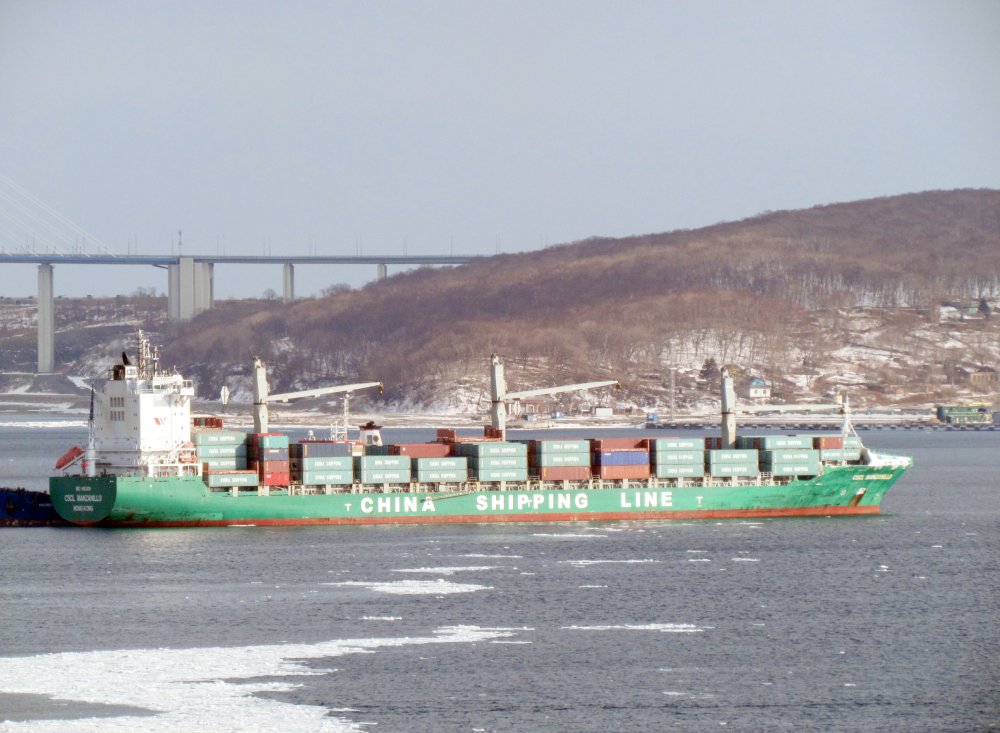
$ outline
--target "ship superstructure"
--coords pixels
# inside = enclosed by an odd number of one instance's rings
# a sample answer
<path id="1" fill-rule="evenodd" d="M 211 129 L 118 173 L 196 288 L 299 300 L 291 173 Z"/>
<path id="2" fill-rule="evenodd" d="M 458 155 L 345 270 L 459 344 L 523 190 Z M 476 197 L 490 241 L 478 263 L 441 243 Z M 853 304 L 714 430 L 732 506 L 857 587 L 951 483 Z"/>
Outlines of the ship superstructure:
<path id="1" fill-rule="evenodd" d="M 109 475 L 134 477 L 201 476 L 201 469 L 191 439 L 191 401 L 194 396 L 194 384 L 177 373 L 161 371 L 158 349 L 152 348 L 148 339 L 140 330 L 135 364 L 124 353 L 122 361 L 111 369 L 107 379 L 94 388 L 89 442 L 85 460 L 88 475 Z"/>

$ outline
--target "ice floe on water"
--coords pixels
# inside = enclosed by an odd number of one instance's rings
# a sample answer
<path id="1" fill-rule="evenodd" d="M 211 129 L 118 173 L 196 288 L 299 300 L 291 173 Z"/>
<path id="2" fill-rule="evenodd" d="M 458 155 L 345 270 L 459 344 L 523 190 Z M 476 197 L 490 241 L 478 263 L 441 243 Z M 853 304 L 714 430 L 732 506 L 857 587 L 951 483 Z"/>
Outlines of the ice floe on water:
<path id="1" fill-rule="evenodd" d="M 584 567 L 592 565 L 605 564 L 639 564 L 658 563 L 662 561 L 650 558 L 644 558 L 642 559 L 582 559 L 564 560 L 560 562 L 572 565 L 578 567 Z"/>
<path id="2" fill-rule="evenodd" d="M 596 625 L 574 625 L 560 627 L 565 630 L 598 631 L 613 631 L 617 630 L 634 631 L 654 631 L 664 633 L 686 633 L 701 632 L 705 630 L 695 624 L 681 623 L 651 623 L 647 624 Z"/>
<path id="3" fill-rule="evenodd" d="M 730 561 L 737 562 L 759 562 L 759 558 L 745 557 L 733 557 Z"/>
<path id="4" fill-rule="evenodd" d="M 474 592 L 480 590 L 492 590 L 492 586 L 456 583 L 440 579 L 434 580 L 369 581 L 347 581 L 323 584 L 333 586 L 350 586 L 363 587 L 376 592 L 400 595 L 437 595 Z"/>
<path id="5" fill-rule="evenodd" d="M 583 534 L 561 533 L 533 533 L 532 537 L 539 537 L 565 539 L 594 538 L 607 538 L 607 535 L 601 534 Z"/>
<path id="6" fill-rule="evenodd" d="M 577 587 L 583 589 L 605 589 L 609 587 L 606 585 L 592 584 L 585 584 Z"/>
<path id="7" fill-rule="evenodd" d="M 458 566 L 454 567 L 428 567 L 414 568 L 394 569 L 390 572 L 403 573 L 425 573 L 445 575 L 449 576 L 458 572 L 469 571 L 486 571 L 496 569 L 496 566 Z"/>
<path id="8" fill-rule="evenodd" d="M 402 617 L 396 616 L 370 616 L 366 615 L 361 617 L 361 620 L 366 621 L 384 621 L 391 622 L 398 621 L 402 620 Z"/>
<path id="9" fill-rule="evenodd" d="M 466 558 L 485 559 L 522 559 L 523 555 L 495 554 L 472 553 L 468 553 L 461 556 Z"/>
<path id="10" fill-rule="evenodd" d="M 0 722 L 2 733 L 104 733 L 110 730 L 152 733 L 172 733 L 176 731 L 263 731 L 341 733 L 358 730 L 358 723 L 329 714 L 353 712 L 344 707 L 333 711 L 320 706 L 300 705 L 254 695 L 259 692 L 284 692 L 295 688 L 297 684 L 282 678 L 328 674 L 307 664 L 312 660 L 411 645 L 489 641 L 512 637 L 514 630 L 454 626 L 437 629 L 431 636 L 417 637 L 349 639 L 316 643 L 184 649 L 140 649 L 60 653 L 0 659 L 0 693 L 45 696 L 61 702 L 73 702 L 143 709 L 149 714 L 124 713 L 102 717 L 66 718 L 73 705 L 53 707 L 53 718 Z"/>

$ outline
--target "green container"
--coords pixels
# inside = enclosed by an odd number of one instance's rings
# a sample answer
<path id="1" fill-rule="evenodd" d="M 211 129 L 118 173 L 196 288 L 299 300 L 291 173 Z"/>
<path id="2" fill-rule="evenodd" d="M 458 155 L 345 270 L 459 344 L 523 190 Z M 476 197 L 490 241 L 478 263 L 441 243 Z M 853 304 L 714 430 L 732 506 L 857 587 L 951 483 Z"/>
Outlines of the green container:
<path id="1" fill-rule="evenodd" d="M 758 459 L 757 450 L 737 449 L 719 449 L 706 451 L 707 460 L 710 465 L 740 463 L 752 463 L 756 465 Z"/>
<path id="2" fill-rule="evenodd" d="M 683 464 L 704 466 L 705 460 L 705 450 L 659 450 L 651 454 L 651 461 L 653 465 L 676 464 Z"/>
<path id="3" fill-rule="evenodd" d="M 762 465 L 762 470 L 776 476 L 814 476 L 819 474 L 819 462 L 807 461 L 809 462 L 782 462 L 766 465 Z"/>
<path id="4" fill-rule="evenodd" d="M 276 448 L 280 449 L 282 448 L 287 449 L 289 446 L 289 439 L 287 435 L 258 435 L 255 440 L 258 447 L 266 449 Z"/>
<path id="5" fill-rule="evenodd" d="M 337 457 L 309 457 L 302 459 L 290 459 L 290 466 L 291 470 L 309 471 L 316 470 L 353 471 L 353 458 L 349 456 L 339 456 Z"/>
<path id="6" fill-rule="evenodd" d="M 246 486 L 257 486 L 259 482 L 259 478 L 256 472 L 227 472 L 223 473 L 209 473 L 204 475 L 204 479 L 208 486 L 214 488 L 223 487 Z"/>
<path id="7" fill-rule="evenodd" d="M 369 445 L 364 447 L 364 451 L 365 455 L 380 456 L 391 455 L 391 449 L 389 445 Z"/>
<path id="8" fill-rule="evenodd" d="M 347 485 L 353 482 L 354 475 L 352 470 L 326 470 L 319 469 L 302 471 L 300 482 L 305 485 Z"/>
<path id="9" fill-rule="evenodd" d="M 454 468 L 450 469 L 417 469 L 415 473 L 415 481 L 422 483 L 453 483 L 464 482 L 468 480 L 468 470 L 463 468 Z"/>
<path id="10" fill-rule="evenodd" d="M 532 451 L 540 455 L 545 456 L 552 454 L 566 454 L 585 453 L 589 454 L 590 450 L 590 444 L 589 440 L 534 440 L 530 442 Z M 539 465 L 573 465 L 571 464 L 547 464 L 543 463 Z"/>
<path id="11" fill-rule="evenodd" d="M 700 450 L 704 450 L 704 438 L 658 438 L 650 441 L 650 448 L 651 452 L 655 451 Z"/>
<path id="12" fill-rule="evenodd" d="M 201 444 L 196 446 L 196 454 L 199 459 L 242 457 L 247 457 L 247 445 L 242 444 Z"/>
<path id="13" fill-rule="evenodd" d="M 237 445 L 242 444 L 246 441 L 247 434 L 241 431 L 213 430 L 208 431 L 198 431 L 192 433 L 192 441 L 196 446 L 211 445 Z"/>
<path id="14" fill-rule="evenodd" d="M 531 463 L 531 467 L 590 466 L 591 457 L 589 452 L 568 453 L 553 453 L 540 453 L 532 454 L 533 459 Z"/>
<path id="15" fill-rule="evenodd" d="M 503 442 L 484 442 L 480 443 L 455 443 L 455 454 L 478 458 L 487 457 L 527 456 L 527 445 L 523 443 Z"/>
<path id="16" fill-rule="evenodd" d="M 513 481 L 527 481 L 527 467 L 523 468 L 514 468 L 482 469 L 472 473 L 479 481 L 484 482 Z"/>
<path id="17" fill-rule="evenodd" d="M 811 449 L 780 449 L 778 450 L 762 450 L 760 453 L 760 460 L 761 464 L 768 463 L 790 463 L 815 462 L 819 460 L 819 451 Z"/>
<path id="18" fill-rule="evenodd" d="M 411 467 L 411 457 L 404 455 L 368 455 L 354 458 L 355 471 L 375 470 L 410 471 Z"/>
<path id="19" fill-rule="evenodd" d="M 715 464 L 709 466 L 709 474 L 714 477 L 745 477 L 758 475 L 758 470 L 756 460 L 753 464 L 731 462 Z"/>
<path id="20" fill-rule="evenodd" d="M 201 461 L 209 470 L 247 470 L 247 460 L 245 456 L 234 456 L 232 457 L 219 457 L 207 458 Z"/>
<path id="21" fill-rule="evenodd" d="M 416 471 L 421 472 L 425 472 L 438 470 L 457 471 L 467 471 L 468 465 L 468 461 L 466 457 L 462 456 L 456 457 L 447 457 L 419 458 L 413 459 L 413 466 Z"/>
<path id="22" fill-rule="evenodd" d="M 653 475 L 657 478 L 690 478 L 701 477 L 705 474 L 704 463 L 692 464 L 669 463 L 665 464 L 658 464 L 653 467 Z"/>
<path id="23" fill-rule="evenodd" d="M 510 469 L 527 469 L 527 456 L 506 456 L 500 455 L 475 458 L 476 457 L 469 458 L 468 464 L 470 469 L 475 470 Z"/>
<path id="24" fill-rule="evenodd" d="M 852 435 L 844 438 L 844 448 L 855 448 L 859 449 L 862 447 L 861 438 L 856 435 Z"/>
<path id="25" fill-rule="evenodd" d="M 404 483 L 409 483 L 411 479 L 411 472 L 409 467 L 404 469 L 400 468 L 378 468 L 362 469 L 357 472 L 359 481 L 363 484 Z"/>
<path id="26" fill-rule="evenodd" d="M 841 449 L 820 449 L 819 453 L 821 461 L 855 461 L 860 460 L 861 452 L 859 448 L 845 448 Z"/>
<path id="27" fill-rule="evenodd" d="M 813 445 L 813 435 L 773 435 L 771 436 L 760 436 L 756 439 L 761 450 L 795 449 L 800 448 L 811 449 Z"/>

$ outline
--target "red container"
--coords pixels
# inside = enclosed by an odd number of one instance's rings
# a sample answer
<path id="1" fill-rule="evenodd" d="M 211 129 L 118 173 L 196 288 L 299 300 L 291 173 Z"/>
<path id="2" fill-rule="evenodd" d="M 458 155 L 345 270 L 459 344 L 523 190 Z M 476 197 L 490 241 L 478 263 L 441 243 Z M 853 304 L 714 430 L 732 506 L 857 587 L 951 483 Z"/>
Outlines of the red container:
<path id="1" fill-rule="evenodd" d="M 488 439 L 497 440 L 501 440 L 503 437 L 503 433 L 500 429 L 489 426 L 484 426 L 484 437 Z"/>
<path id="2" fill-rule="evenodd" d="M 290 482 L 290 473 L 287 471 L 283 472 L 267 472 L 260 474 L 260 484 L 268 486 L 288 486 Z"/>
<path id="3" fill-rule="evenodd" d="M 457 431 L 453 429 L 442 428 L 438 428 L 436 435 L 438 442 L 447 441 L 454 441 L 457 437 Z"/>
<path id="4" fill-rule="evenodd" d="M 415 458 L 431 458 L 446 457 L 452 455 L 452 446 L 448 443 L 420 443 L 416 444 L 401 444 L 391 445 L 389 448 L 391 455 L 406 455 Z"/>
<path id="5" fill-rule="evenodd" d="M 259 475 L 263 476 L 270 473 L 289 473 L 290 467 L 290 462 L 287 460 L 266 460 L 266 461 L 257 461 L 257 468 Z"/>
<path id="6" fill-rule="evenodd" d="M 813 442 L 814 448 L 821 449 L 842 449 L 844 446 L 843 436 L 816 436 Z"/>
<path id="7" fill-rule="evenodd" d="M 647 439 L 641 438 L 601 438 L 601 439 L 591 439 L 591 451 L 596 452 L 618 450 L 647 449 Z"/>
<path id="8" fill-rule="evenodd" d="M 645 479 L 650 477 L 650 467 L 647 465 L 626 465 L 624 466 L 601 466 L 594 469 L 595 475 L 602 479 Z"/>
<path id="9" fill-rule="evenodd" d="M 722 448 L 722 441 L 721 437 L 705 437 L 705 448 L 709 450 L 718 450 Z"/>
<path id="10" fill-rule="evenodd" d="M 591 470 L 589 466 L 554 466 L 550 467 L 539 467 L 539 479 L 548 481 L 571 480 L 588 480 L 591 476 Z"/>

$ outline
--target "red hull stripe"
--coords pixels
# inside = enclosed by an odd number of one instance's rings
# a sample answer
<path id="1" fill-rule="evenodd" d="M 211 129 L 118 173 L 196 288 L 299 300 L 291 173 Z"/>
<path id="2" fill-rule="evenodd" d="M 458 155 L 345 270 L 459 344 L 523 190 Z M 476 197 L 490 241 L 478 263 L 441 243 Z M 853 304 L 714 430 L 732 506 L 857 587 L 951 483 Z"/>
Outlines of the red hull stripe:
<path id="1" fill-rule="evenodd" d="M 106 523 L 119 527 L 184 527 L 207 526 L 286 526 L 423 524 L 561 522 L 574 521 L 580 522 L 638 520 L 691 520 L 782 517 L 806 517 L 880 514 L 880 506 L 859 506 L 739 509 L 732 510 L 620 512 L 458 515 L 454 516 L 369 516 L 354 518 L 266 518 L 252 519 L 132 522 L 126 521 Z"/>

